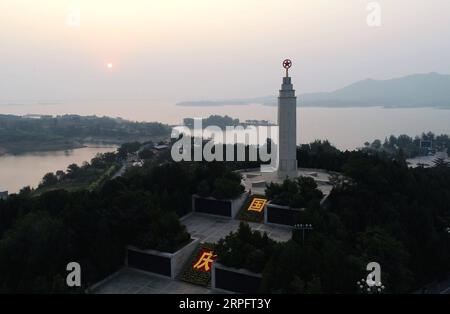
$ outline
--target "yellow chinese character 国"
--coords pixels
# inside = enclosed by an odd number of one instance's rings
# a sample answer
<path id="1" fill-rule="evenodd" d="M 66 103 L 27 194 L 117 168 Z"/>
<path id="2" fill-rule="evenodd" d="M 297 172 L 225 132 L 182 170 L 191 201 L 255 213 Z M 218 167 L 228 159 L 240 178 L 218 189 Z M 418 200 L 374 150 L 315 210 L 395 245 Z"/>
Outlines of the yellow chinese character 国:
<path id="1" fill-rule="evenodd" d="M 254 198 L 251 203 L 247 210 L 251 211 L 262 212 L 267 201 L 266 199 L 260 198 Z"/>

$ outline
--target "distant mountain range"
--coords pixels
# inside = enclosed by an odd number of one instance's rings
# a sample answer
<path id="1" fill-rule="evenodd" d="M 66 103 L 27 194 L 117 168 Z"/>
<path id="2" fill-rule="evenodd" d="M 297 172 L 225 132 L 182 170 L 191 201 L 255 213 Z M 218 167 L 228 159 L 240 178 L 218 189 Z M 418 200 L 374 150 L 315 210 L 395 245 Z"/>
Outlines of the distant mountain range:
<path id="1" fill-rule="evenodd" d="M 407 108 L 408 107 L 428 107 L 445 108 L 450 109 L 450 75 L 444 75 L 436 73 L 430 73 L 426 74 L 416 74 L 404 77 L 386 80 L 380 80 L 368 79 L 360 81 L 332 92 L 310 93 L 301 94 L 298 98 L 298 106 L 325 107 L 365 107 L 378 106 Z M 215 106 L 259 104 L 273 106 L 277 105 L 277 96 L 267 96 L 254 98 L 204 101 L 189 101 L 177 103 L 180 106 Z"/>

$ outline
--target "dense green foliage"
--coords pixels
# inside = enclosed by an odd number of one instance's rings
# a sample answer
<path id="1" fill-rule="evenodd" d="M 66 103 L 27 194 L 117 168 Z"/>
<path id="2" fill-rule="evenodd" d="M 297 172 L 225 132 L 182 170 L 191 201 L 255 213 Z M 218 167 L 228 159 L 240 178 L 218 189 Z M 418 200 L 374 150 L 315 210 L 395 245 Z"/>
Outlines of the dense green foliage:
<path id="1" fill-rule="evenodd" d="M 113 152 L 107 152 L 109 153 L 98 154 L 93 158 L 91 159 L 90 163 L 86 162 L 80 166 L 76 164 L 72 164 L 67 167 L 66 171 L 59 170 L 52 174 L 52 172 L 45 174 L 43 178 L 35 192 L 39 194 L 52 190 L 59 189 L 63 189 L 71 191 L 87 188 L 91 190 L 97 188 L 114 174 L 120 168 L 120 159 L 117 153 Z"/>
<path id="2" fill-rule="evenodd" d="M 263 266 L 263 292 L 320 293 L 358 293 L 356 282 L 367 275 L 365 268 L 368 263 L 374 261 L 380 263 L 382 270 L 382 281 L 388 293 L 406 293 L 416 290 L 428 283 L 446 278 L 450 273 L 450 237 L 446 230 L 450 225 L 450 167 L 416 168 L 408 168 L 404 159 L 392 158 L 382 154 L 376 155 L 359 152 L 330 152 L 327 142 L 322 148 L 317 147 L 317 157 L 323 152 L 327 158 L 319 159 L 321 163 L 326 164 L 330 154 L 335 154 L 337 159 L 343 162 L 341 168 L 344 175 L 334 182 L 335 186 L 328 200 L 327 209 L 318 207 L 316 203 L 310 203 L 303 212 L 299 213 L 299 223 L 312 224 L 314 229 L 306 232 L 304 243 L 301 230 L 294 229 L 290 242 L 274 244 L 269 257 L 265 256 L 252 263 Z M 222 242 L 225 247 L 221 249 L 225 254 L 224 263 L 228 262 L 229 251 L 240 258 L 240 264 L 230 261 L 228 265 L 236 267 L 249 267 L 248 263 L 243 259 L 248 251 L 243 244 L 236 245 L 226 242 Z M 287 197 L 295 197 L 296 192 Z M 329 163 L 330 167 L 335 167 L 333 163 Z"/>
<path id="3" fill-rule="evenodd" d="M 97 141 L 101 141 L 115 143 L 121 143 L 139 140 L 145 141 L 152 137 L 167 137 L 170 133 L 170 127 L 160 123 L 155 123 L 133 122 L 117 118 L 89 116 L 67 115 L 53 117 L 51 116 L 43 116 L 39 118 L 32 118 L 10 115 L 0 115 L 0 153 L 17 153 L 29 151 L 69 149 L 79 147 L 85 143 Z"/>
<path id="4" fill-rule="evenodd" d="M 102 186 L 102 184 L 115 175 L 122 166 L 129 166 L 134 161 L 141 159 L 154 166 L 162 162 L 168 162 L 168 157 L 160 153 L 155 154 L 152 142 L 146 142 L 141 144 L 140 142 L 125 143 L 118 147 L 117 151 L 98 154 L 89 162 L 85 162 L 80 166 L 76 164 L 72 164 L 68 166 L 66 171 L 58 170 L 54 173 L 49 173 L 45 174 L 41 182 L 35 192 L 39 194 L 52 190 L 59 189 L 64 189 L 69 191 L 73 191 L 83 189 L 93 190 Z"/>
<path id="5" fill-rule="evenodd" d="M 391 160 L 375 156 L 353 161 L 345 166 L 345 173 L 354 180 L 348 183 L 341 183 L 334 189 L 330 197 L 331 211 L 339 216 L 346 229 L 345 242 L 350 243 L 352 239 L 357 239 L 375 228 L 397 243 L 398 267 L 386 276 L 397 276 L 410 272 L 412 276 L 412 287 L 445 277 L 450 272 L 450 238 L 445 230 L 450 224 L 450 168 L 445 167 L 426 169 L 420 167 L 412 169 L 407 167 L 404 161 Z M 369 251 L 366 246 L 361 246 L 367 255 L 372 257 L 382 249 L 388 253 L 388 245 L 380 246 L 379 250 L 373 249 Z M 408 279 L 401 280 L 397 278 L 391 281 L 391 285 L 398 288 L 407 287 Z M 396 264 L 379 256 L 380 261 L 385 260 L 386 268 Z M 373 242 L 379 238 L 374 236 Z"/>
<path id="6" fill-rule="evenodd" d="M 374 140 L 372 143 L 366 142 L 363 150 L 371 152 L 384 152 L 391 156 L 396 156 L 401 150 L 407 159 L 408 158 L 427 155 L 431 151 L 435 151 L 450 150 L 450 137 L 444 134 L 436 135 L 432 132 L 428 132 L 414 138 L 407 135 L 401 135 L 397 137 L 393 135 L 385 139 L 383 143 L 378 139 Z"/>
<path id="7" fill-rule="evenodd" d="M 200 169 L 197 175 L 205 178 L 198 183 L 197 193 L 199 196 L 206 197 L 212 196 L 218 199 L 234 199 L 240 196 L 244 191 L 244 186 L 241 185 L 241 177 L 239 173 L 233 172 L 225 172 L 222 176 L 218 177 L 209 177 L 203 173 L 202 174 Z"/>
<path id="8" fill-rule="evenodd" d="M 18 195 L 12 195 L 6 200 L 0 200 L 0 290 L 11 292 L 50 292 L 65 291 L 65 266 L 72 261 L 80 262 L 83 270 L 84 287 L 109 274 L 122 265 L 125 245 L 130 244 L 146 249 L 154 249 L 172 252 L 189 241 L 190 236 L 179 222 L 178 217 L 185 214 L 191 210 L 191 195 L 196 193 L 200 182 L 208 182 L 213 188 L 213 195 L 217 197 L 233 197 L 241 194 L 240 175 L 229 170 L 224 163 L 211 163 L 165 162 L 156 166 L 151 159 L 144 167 L 133 167 L 123 176 L 107 181 L 100 187 L 89 192 L 85 189 L 73 192 L 62 190 L 56 190 L 33 196 L 29 189 L 25 189 Z M 59 176 L 76 178 L 83 167 L 71 165 L 67 172 L 58 173 Z M 95 157 L 91 163 L 99 167 L 103 164 L 104 160 L 116 154 Z"/>
<path id="9" fill-rule="evenodd" d="M 241 175 L 230 170 L 225 163 L 219 162 L 182 162 L 176 163 L 165 161 L 161 163 L 162 159 L 157 159 L 158 165 L 151 161 L 147 163 L 142 167 L 131 168 L 125 175 L 124 179 L 128 181 L 131 186 L 143 186 L 149 190 L 156 191 L 165 199 L 164 206 L 179 212 L 181 216 L 191 209 L 184 205 L 190 202 L 191 194 L 197 194 L 204 197 L 212 196 L 219 199 L 233 199 L 239 196 L 244 192 L 244 188 L 241 184 Z M 177 197 L 165 197 L 173 192 Z"/>
<path id="10" fill-rule="evenodd" d="M 142 144 L 136 141 L 135 142 L 125 143 L 120 146 L 117 152 L 119 158 L 125 159 L 127 156 L 129 154 L 137 152 L 140 148 Z"/>
<path id="11" fill-rule="evenodd" d="M 330 144 L 330 142 L 326 140 L 325 141 L 317 140 L 309 144 L 304 144 L 297 148 L 297 159 L 299 167 L 307 168 L 311 168 L 324 169 L 334 171 L 341 171 L 343 165 L 351 158 L 353 158 L 359 153 L 355 152 L 351 152 L 347 151 L 343 152 L 340 151 Z M 359 155 L 363 155 L 362 153 Z"/>
<path id="12" fill-rule="evenodd" d="M 125 245 L 132 244 L 142 248 L 149 248 L 167 251 L 174 251 L 189 240 L 189 235 L 179 222 L 175 212 L 168 210 L 161 210 L 161 200 L 157 194 L 144 189 L 130 189 L 123 181 L 109 181 L 98 193 L 82 191 L 72 193 L 62 190 L 52 191 L 33 198 L 21 195 L 13 195 L 5 201 L 0 201 L 0 215 L 1 219 L 0 232 L 0 290 L 11 292 L 56 292 L 66 285 L 60 276 L 65 274 L 65 266 L 72 261 L 80 262 L 83 270 L 84 286 L 98 280 L 114 271 L 123 264 Z"/>
<path id="13" fill-rule="evenodd" d="M 323 196 L 323 193 L 317 189 L 317 185 L 313 178 L 307 177 L 299 177 L 294 180 L 290 180 L 286 179 L 282 184 L 274 183 L 270 183 L 267 187 L 265 192 L 267 197 L 275 204 L 287 206 L 299 209 L 307 207 L 313 208 L 318 206 Z"/>
<path id="14" fill-rule="evenodd" d="M 291 240 L 285 243 L 277 243 L 243 225 L 234 233 L 221 240 L 216 250 L 221 262 L 229 266 L 249 269 L 263 274 L 262 290 L 266 292 L 323 293 L 357 293 L 356 282 L 365 276 L 367 263 L 375 261 L 382 265 L 382 281 L 389 293 L 410 292 L 430 282 L 444 278 L 450 273 L 450 238 L 446 230 L 450 225 L 450 168 L 444 165 L 428 168 L 409 168 L 400 154 L 393 158 L 387 155 L 362 152 L 341 152 L 326 142 L 316 142 L 299 149 L 298 153 L 306 159 L 298 161 L 312 168 L 322 168 L 341 171 L 343 175 L 334 180 L 334 188 L 328 199 L 327 209 L 321 208 L 318 202 L 320 196 L 313 181 L 305 178 L 270 186 L 267 190 L 268 197 L 281 203 L 306 209 L 298 214 L 299 223 L 313 224 L 314 229 L 306 232 L 305 241 L 301 230 L 294 229 Z M 92 283 L 114 271 L 123 264 L 124 246 L 128 244 L 167 251 L 174 251 L 189 240 L 189 235 L 177 219 L 191 210 L 191 195 L 196 193 L 221 197 L 229 197 L 241 191 L 240 175 L 233 173 L 226 162 L 170 162 L 165 151 L 146 161 L 143 167 L 133 167 L 119 178 L 107 181 L 97 189 L 72 192 L 56 190 L 33 197 L 29 189 L 0 202 L 0 290 L 10 292 L 54 292 L 65 291 L 65 267 L 69 261 L 78 261 L 82 264 L 84 285 Z M 70 176 L 80 169 L 72 165 L 63 175 Z M 103 160 L 97 159 L 93 163 L 101 165 Z"/>
<path id="15" fill-rule="evenodd" d="M 138 153 L 138 157 L 141 159 L 145 160 L 152 159 L 154 157 L 155 153 L 150 149 L 144 149 Z"/>
<path id="16" fill-rule="evenodd" d="M 257 231 L 252 231 L 247 223 L 241 222 L 239 228 L 236 232 L 230 234 L 223 239 L 219 240 L 218 244 L 216 245 L 215 250 L 219 258 L 219 262 L 230 267 L 241 268 L 245 268 L 255 272 L 261 272 L 265 266 L 266 260 L 270 258 L 273 254 L 274 246 L 275 242 L 268 237 L 266 233 L 262 234 Z"/>
<path id="17" fill-rule="evenodd" d="M 216 160 L 225 163 L 229 169 L 236 170 L 244 169 L 259 168 L 262 163 L 260 150 L 264 147 L 267 154 L 271 154 L 271 142 L 269 139 L 263 147 L 256 145 L 245 145 L 241 143 L 231 144 L 223 144 L 221 145 L 208 139 L 201 142 L 202 152 L 208 151 L 215 155 Z M 191 147 L 186 149 L 186 151 L 183 156 L 183 160 L 198 160 L 195 154 L 195 149 L 191 148 L 201 144 L 195 142 L 195 137 L 190 137 Z M 178 139 L 174 139 L 173 142 L 179 141 L 182 137 L 181 135 Z M 231 152 L 232 156 L 228 156 L 227 151 Z M 264 162 L 264 164 L 269 164 L 271 160 Z M 200 160 L 205 161 L 203 154 Z M 222 154 L 218 154 L 220 150 Z"/>

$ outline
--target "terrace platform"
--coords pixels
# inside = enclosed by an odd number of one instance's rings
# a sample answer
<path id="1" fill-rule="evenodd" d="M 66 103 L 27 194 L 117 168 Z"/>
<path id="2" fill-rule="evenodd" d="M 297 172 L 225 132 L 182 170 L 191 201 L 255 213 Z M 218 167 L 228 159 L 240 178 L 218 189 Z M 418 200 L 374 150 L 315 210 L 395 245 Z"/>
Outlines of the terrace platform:
<path id="1" fill-rule="evenodd" d="M 117 273 L 117 274 L 94 289 L 93 290 L 93 294 L 206 294 L 211 293 L 211 289 L 168 278 L 161 276 L 129 268 L 124 268 Z"/>
<path id="2" fill-rule="evenodd" d="M 255 194 L 264 195 L 265 193 L 266 184 L 273 183 L 277 183 L 279 184 L 283 182 L 283 179 L 279 178 L 276 172 L 266 173 L 260 171 L 260 169 L 248 169 L 250 170 L 240 171 L 243 177 L 243 183 L 246 189 L 251 191 L 251 194 Z M 325 196 L 329 195 L 333 187 L 330 180 L 332 173 L 322 169 L 318 169 L 298 168 L 298 177 L 309 177 L 314 179 L 318 186 L 318 189 L 321 190 L 324 195 Z"/>
<path id="3" fill-rule="evenodd" d="M 192 237 L 197 238 L 202 242 L 216 243 L 216 242 L 230 233 L 238 230 L 241 221 L 239 220 L 216 216 L 198 213 L 193 213 L 181 219 L 181 223 L 185 225 Z M 248 223 L 252 230 L 256 230 L 262 233 L 266 232 L 269 237 L 274 240 L 280 242 L 288 241 L 291 237 L 292 229 L 289 227 L 266 225 L 259 223 L 248 222 Z"/>
<path id="4" fill-rule="evenodd" d="M 124 268 L 117 273 L 96 286 L 92 289 L 92 293 L 97 294 L 199 294 L 218 293 L 209 288 L 184 282 L 177 279 L 173 280 L 167 277 L 162 276 L 130 268 Z M 239 226 L 240 220 L 219 217 L 211 215 L 196 213 L 192 213 L 182 218 L 181 223 L 185 225 L 192 237 L 197 238 L 202 242 L 207 242 L 214 243 L 227 235 L 231 232 L 235 232 Z M 267 225 L 249 222 L 249 225 L 252 229 L 267 233 L 269 237 L 276 241 L 282 242 L 287 241 L 291 238 L 291 228 L 289 227 Z"/>

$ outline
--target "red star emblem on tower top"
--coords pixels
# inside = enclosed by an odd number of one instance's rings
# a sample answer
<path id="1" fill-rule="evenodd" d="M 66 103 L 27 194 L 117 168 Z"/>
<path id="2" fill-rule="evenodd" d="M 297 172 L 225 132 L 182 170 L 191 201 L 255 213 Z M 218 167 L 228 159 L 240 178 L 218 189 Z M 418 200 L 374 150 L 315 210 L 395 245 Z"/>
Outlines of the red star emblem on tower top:
<path id="1" fill-rule="evenodd" d="M 289 59 L 285 59 L 283 62 L 283 66 L 285 69 L 289 69 L 292 65 L 292 61 Z"/>
<path id="2" fill-rule="evenodd" d="M 289 75 L 288 70 L 289 72 L 289 69 L 292 65 L 292 61 L 289 59 L 285 59 L 283 62 L 283 67 L 285 68 L 286 72 L 286 77 L 290 76 Z"/>

